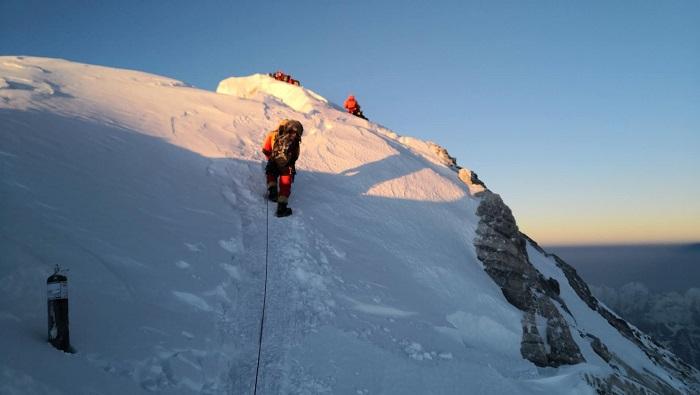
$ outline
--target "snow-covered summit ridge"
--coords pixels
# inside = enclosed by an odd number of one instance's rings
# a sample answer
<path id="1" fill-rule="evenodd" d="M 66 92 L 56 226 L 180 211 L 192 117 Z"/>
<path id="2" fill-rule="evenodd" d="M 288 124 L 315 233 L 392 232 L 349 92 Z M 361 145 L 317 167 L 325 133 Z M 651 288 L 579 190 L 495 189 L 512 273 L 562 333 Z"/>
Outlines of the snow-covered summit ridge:
<path id="1" fill-rule="evenodd" d="M 273 79 L 264 74 L 255 74 L 247 77 L 231 77 L 224 80 L 219 83 L 215 92 L 223 94 L 231 95 L 243 98 L 248 98 L 261 97 L 258 95 L 268 95 L 276 98 L 296 111 L 303 113 L 308 113 L 321 106 L 326 106 L 330 104 L 325 98 L 309 89 Z"/>
<path id="2" fill-rule="evenodd" d="M 325 147 L 323 151 L 309 150 L 300 161 L 312 170 L 339 173 L 358 166 L 366 161 L 378 160 L 400 152 L 395 147 L 412 152 L 435 164 L 457 169 L 456 164 L 443 148 L 431 142 L 397 134 L 381 126 L 347 114 L 321 96 L 305 88 L 282 82 L 261 74 L 245 77 L 233 77 L 220 82 L 218 91 L 226 94 L 218 94 L 194 88 L 181 81 L 139 71 L 123 70 L 53 59 L 32 57 L 0 57 L 0 87 L 5 93 L 13 92 L 4 99 L 9 108 L 27 110 L 49 110 L 67 116 L 78 116 L 135 130 L 170 142 L 208 157 L 231 157 L 260 160 L 259 146 L 264 132 L 273 129 L 281 118 L 296 118 L 305 126 L 305 147 L 314 145 Z M 332 160 L 326 156 L 335 145 L 344 147 Z M 238 145 L 223 141 L 229 138 L 237 139 Z M 178 129 L 186 129 L 191 133 L 178 133 Z"/>
<path id="3" fill-rule="evenodd" d="M 595 302 L 579 296 L 586 288 L 569 284 L 574 276 L 522 238 L 513 222 L 502 222 L 507 207 L 486 191 L 474 173 L 460 168 L 445 150 L 434 144 L 399 135 L 379 125 L 352 116 L 311 95 L 309 111 L 299 111 L 287 103 L 301 90 L 267 92 L 261 87 L 273 80 L 260 78 L 256 93 L 227 95 L 195 89 L 177 81 L 145 73 L 39 58 L 0 57 L 0 252 L 0 329 L 0 384 L 1 393 L 59 393 L 250 393 L 255 379 L 266 257 L 269 271 L 258 393 L 373 393 L 402 394 L 506 393 L 510 394 L 593 393 L 592 382 L 604 389 L 610 377 L 636 389 L 635 376 L 664 382 L 656 387 L 689 394 L 687 382 L 656 362 L 591 307 Z M 521 352 L 525 323 L 534 349 L 550 350 L 552 324 L 534 310 L 528 322 L 484 269 L 499 270 L 498 255 L 510 253 L 515 242 L 520 260 L 546 287 L 542 291 L 559 295 L 550 307 L 561 328 L 567 326 L 585 362 L 538 369 Z M 285 220 L 268 215 L 275 207 L 266 203 L 260 144 L 265 133 L 285 117 L 299 119 L 306 129 L 291 201 L 296 213 Z M 77 355 L 63 355 L 45 345 L 44 281 L 56 262 L 69 267 L 72 338 Z M 480 228 L 481 248 L 495 259 L 485 267 L 473 245 Z M 495 203 L 489 217 L 476 215 L 486 198 Z M 247 86 L 254 80 L 245 78 L 229 84 Z"/>
<path id="4" fill-rule="evenodd" d="M 238 98 L 256 100 L 264 104 L 270 100 L 278 101 L 298 112 L 304 114 L 304 119 L 312 119 L 313 123 L 322 125 L 322 128 L 329 129 L 333 126 L 327 119 L 339 119 L 347 123 L 357 125 L 358 129 L 374 128 L 376 132 L 384 138 L 392 140 L 436 163 L 441 164 L 459 173 L 459 178 L 467 185 L 470 194 L 477 194 L 485 189 L 484 185 L 478 179 L 472 180 L 472 172 L 457 165 L 456 159 L 448 154 L 446 149 L 432 142 L 422 140 L 407 136 L 400 136 L 393 132 L 380 126 L 358 118 L 349 116 L 341 107 L 332 103 L 317 93 L 307 88 L 276 80 L 264 74 L 257 74 L 245 77 L 231 77 L 223 80 L 218 84 L 217 93 L 233 96 Z M 435 188 L 431 187 L 431 192 L 422 191 L 420 198 L 429 198 L 429 194 L 434 194 Z M 318 121 L 319 115 L 323 116 L 327 120 Z M 312 129 L 312 133 L 318 132 L 319 128 Z M 422 185 L 417 182 L 413 182 L 414 185 Z M 447 190 L 452 189 L 446 185 Z"/>

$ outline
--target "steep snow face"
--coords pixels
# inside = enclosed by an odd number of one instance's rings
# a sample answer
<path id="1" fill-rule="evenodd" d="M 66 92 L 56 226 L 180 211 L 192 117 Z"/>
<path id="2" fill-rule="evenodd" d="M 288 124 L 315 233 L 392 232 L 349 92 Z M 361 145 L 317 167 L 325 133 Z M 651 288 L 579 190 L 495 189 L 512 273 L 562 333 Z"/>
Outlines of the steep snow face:
<path id="1" fill-rule="evenodd" d="M 583 376 L 611 374 L 610 366 L 596 362 L 540 370 L 519 355 L 522 312 L 510 305 L 478 261 L 473 244 L 481 186 L 463 184 L 448 156 L 431 143 L 400 136 L 380 126 L 345 113 L 312 92 L 259 75 L 222 81 L 218 94 L 189 87 L 181 82 L 149 74 L 40 58 L 0 57 L 0 250 L 3 256 L 0 265 L 0 350 L 0 393 L 251 393 L 257 376 L 259 393 L 374 393 L 419 394 L 433 393 L 586 394 L 594 392 Z M 305 127 L 299 170 L 290 201 L 295 215 L 281 220 L 273 216 L 274 205 L 266 203 L 261 140 L 282 118 L 297 118 Z M 54 351 L 46 342 L 45 279 L 56 262 L 68 268 L 73 355 Z M 263 290 L 267 288 L 265 318 L 260 340 Z M 635 368 L 648 366 L 644 356 L 633 354 Z M 580 343 L 586 357 L 594 358 L 589 345 Z M 561 275 L 537 262 L 551 277 Z M 462 179 L 471 179 L 471 172 L 462 168 Z M 684 385 L 669 378 L 670 384 L 682 390 Z"/>

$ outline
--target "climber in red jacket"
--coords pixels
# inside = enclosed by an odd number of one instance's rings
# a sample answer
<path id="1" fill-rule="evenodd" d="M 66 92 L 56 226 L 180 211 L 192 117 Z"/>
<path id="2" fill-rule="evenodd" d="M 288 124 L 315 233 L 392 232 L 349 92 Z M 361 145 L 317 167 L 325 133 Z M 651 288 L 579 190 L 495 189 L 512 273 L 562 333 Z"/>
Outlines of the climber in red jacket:
<path id="1" fill-rule="evenodd" d="M 278 203 L 276 216 L 281 217 L 292 215 L 292 209 L 287 207 L 292 185 L 296 171 L 295 167 L 295 163 L 299 156 L 301 139 L 303 132 L 303 126 L 299 121 L 284 119 L 276 129 L 271 131 L 267 134 L 263 143 L 262 150 L 268 161 L 266 168 L 266 175 L 268 190 L 268 199 Z M 278 189 L 278 177 L 279 179 L 279 192 Z"/>
<path id="2" fill-rule="evenodd" d="M 269 73 L 268 75 L 276 80 L 288 83 L 293 85 L 300 86 L 300 82 L 289 75 L 285 73 L 280 70 L 277 71 L 273 73 Z"/>
<path id="3" fill-rule="evenodd" d="M 356 100 L 354 96 L 355 95 L 351 95 L 345 100 L 344 105 L 345 109 L 350 113 L 361 118 L 366 119 L 367 119 L 364 115 L 361 109 L 359 104 Z"/>

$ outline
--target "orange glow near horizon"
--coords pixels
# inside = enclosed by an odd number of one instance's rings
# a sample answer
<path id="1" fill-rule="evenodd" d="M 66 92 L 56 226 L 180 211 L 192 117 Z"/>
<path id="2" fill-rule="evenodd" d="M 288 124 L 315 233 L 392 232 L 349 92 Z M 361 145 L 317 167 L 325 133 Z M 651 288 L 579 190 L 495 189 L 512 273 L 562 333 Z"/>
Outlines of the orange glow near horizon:
<path id="1" fill-rule="evenodd" d="M 668 212 L 658 211 L 642 215 L 629 216 L 624 213 L 586 216 L 578 214 L 564 215 L 556 217 L 551 216 L 524 216 L 518 219 L 518 225 L 521 231 L 543 245 L 593 245 L 626 244 L 667 244 L 696 243 L 700 241 L 700 215 L 688 213 Z"/>

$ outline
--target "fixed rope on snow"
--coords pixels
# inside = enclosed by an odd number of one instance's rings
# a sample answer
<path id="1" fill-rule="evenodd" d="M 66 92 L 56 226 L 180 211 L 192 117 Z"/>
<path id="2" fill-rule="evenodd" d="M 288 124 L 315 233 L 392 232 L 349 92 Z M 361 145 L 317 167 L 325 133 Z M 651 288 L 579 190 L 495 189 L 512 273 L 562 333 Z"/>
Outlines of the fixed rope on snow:
<path id="1" fill-rule="evenodd" d="M 254 388 L 253 394 L 257 395 L 257 389 L 259 377 L 262 345 L 264 324 L 266 308 L 267 283 L 268 275 L 268 262 L 269 240 L 269 204 L 266 199 L 266 227 L 265 270 L 264 281 L 263 300 L 263 304 L 260 324 L 258 352 Z"/>

